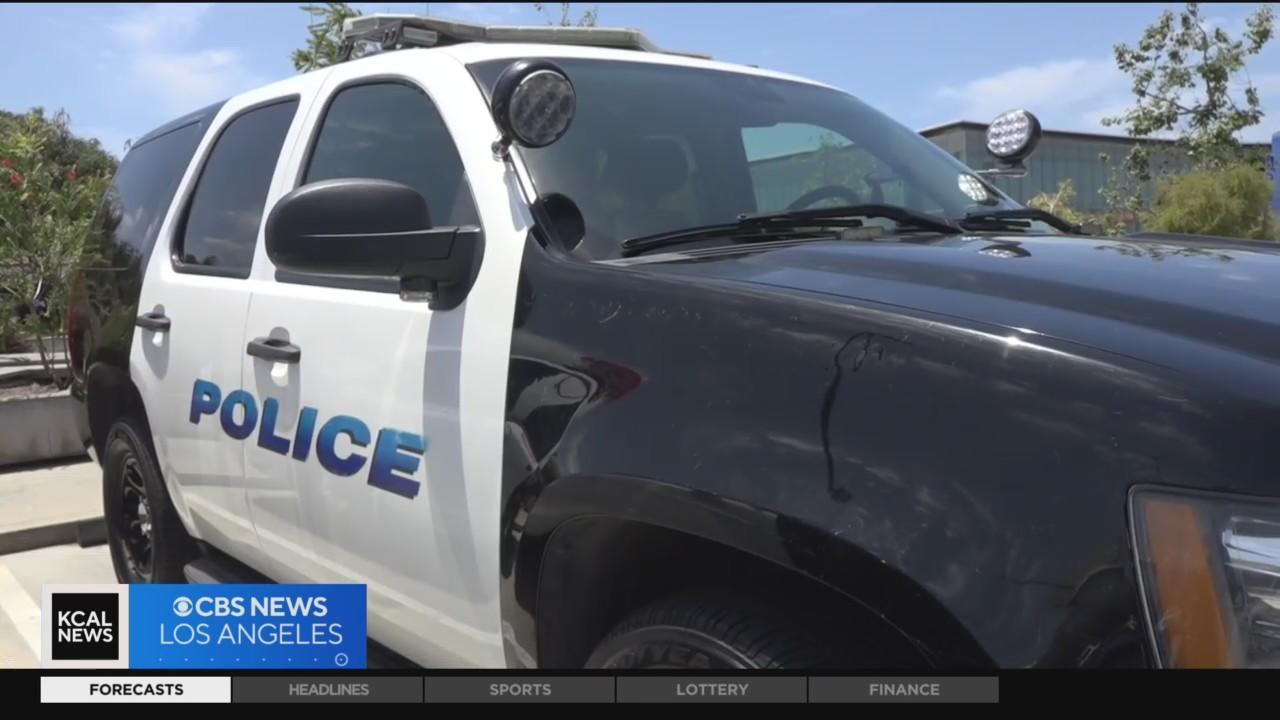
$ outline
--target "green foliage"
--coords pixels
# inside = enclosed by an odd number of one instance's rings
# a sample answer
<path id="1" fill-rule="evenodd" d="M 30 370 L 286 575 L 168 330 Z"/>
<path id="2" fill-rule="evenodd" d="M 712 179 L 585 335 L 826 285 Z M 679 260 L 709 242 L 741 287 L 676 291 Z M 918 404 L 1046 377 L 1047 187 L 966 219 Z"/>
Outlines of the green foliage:
<path id="1" fill-rule="evenodd" d="M 104 148 L 98 139 L 77 137 L 66 129 L 69 120 L 64 112 L 57 112 L 53 119 L 46 118 L 46 111 L 41 107 L 34 107 L 25 115 L 0 110 L 0 133 L 8 132 L 7 128 L 26 121 L 28 115 L 34 114 L 41 121 L 50 123 L 61 128 L 49 137 L 44 150 L 46 158 L 55 165 L 65 168 L 76 167 L 79 174 L 89 176 L 113 175 L 118 163 L 116 158 Z"/>
<path id="2" fill-rule="evenodd" d="M 1134 204 L 1140 202 L 1140 198 L 1118 184 L 1115 176 L 1100 192 L 1108 202 L 1108 210 L 1096 214 L 1078 210 L 1075 206 L 1077 195 L 1071 179 L 1061 180 L 1053 193 L 1042 192 L 1027 202 L 1027 206 L 1049 212 L 1067 221 L 1080 226 L 1088 233 L 1096 235 L 1120 236 L 1135 230 L 1141 225 L 1142 210 Z"/>
<path id="3" fill-rule="evenodd" d="M 1135 104 L 1123 113 L 1101 121 L 1108 126 L 1123 126 L 1130 136 L 1141 137 L 1174 132 L 1199 168 L 1218 167 L 1235 161 L 1239 153 L 1238 132 L 1259 123 L 1263 115 L 1258 93 L 1244 71 L 1247 59 L 1260 53 L 1273 34 L 1273 10 L 1265 4 L 1249 17 L 1242 38 L 1234 38 L 1222 27 L 1211 27 L 1202 16 L 1197 3 L 1188 3 L 1180 12 L 1165 11 L 1144 33 L 1135 47 L 1120 43 L 1113 48 L 1118 68 L 1131 77 Z M 1149 160 L 1144 149 L 1137 146 L 1125 162 L 1128 170 L 1142 181 L 1150 177 Z"/>
<path id="4" fill-rule="evenodd" d="M 339 55 L 343 41 L 343 25 L 347 19 L 361 16 L 361 12 L 342 2 L 327 2 L 322 4 L 307 4 L 299 7 L 312 17 L 312 22 L 308 27 L 309 35 L 306 47 L 294 50 L 291 57 L 295 69 L 303 72 L 336 64 L 340 60 Z"/>
<path id="5" fill-rule="evenodd" d="M 558 4 L 560 12 L 559 19 L 553 19 L 546 3 L 533 3 L 535 10 L 548 16 L 548 24 L 557 25 L 564 27 L 578 26 L 583 27 L 593 27 L 597 25 L 599 10 L 598 4 L 584 11 L 575 22 L 571 17 L 571 9 L 572 3 L 563 2 Z"/>
<path id="6" fill-rule="evenodd" d="M 1074 224 L 1082 224 L 1086 221 L 1084 214 L 1074 208 L 1076 193 L 1072 180 L 1068 178 L 1059 182 L 1054 193 L 1041 193 L 1032 198 L 1027 204 L 1030 207 L 1046 211 Z"/>
<path id="7" fill-rule="evenodd" d="M 43 340 L 61 334 L 68 282 L 73 271 L 89 260 L 85 255 L 87 232 L 114 165 L 90 151 L 99 146 L 74 138 L 68 129 L 69 117 L 61 111 L 49 119 L 38 109 L 21 116 L 7 116 L 0 124 L 0 315 L 10 335 L 20 332 L 33 336 L 41 350 L 42 359 L 52 378 L 52 359 L 44 357 Z M 46 313 L 37 312 L 40 305 L 48 308 Z M 82 157 L 90 169 L 80 166 Z"/>
<path id="8" fill-rule="evenodd" d="M 1148 214 L 1142 188 L 1147 182 L 1131 171 L 1128 162 L 1113 166 L 1110 158 L 1105 152 L 1098 157 L 1108 170 L 1106 183 L 1098 191 L 1107 210 L 1087 216 L 1084 224 L 1089 232 L 1109 236 L 1119 236 L 1140 230 Z M 1141 144 L 1135 146 L 1135 151 L 1146 152 Z"/>
<path id="9" fill-rule="evenodd" d="M 1270 208 L 1272 185 L 1259 170 L 1244 161 L 1223 168 L 1205 169 L 1162 181 L 1148 227 L 1153 231 L 1201 234 L 1240 238 L 1278 240 L 1276 222 Z"/>

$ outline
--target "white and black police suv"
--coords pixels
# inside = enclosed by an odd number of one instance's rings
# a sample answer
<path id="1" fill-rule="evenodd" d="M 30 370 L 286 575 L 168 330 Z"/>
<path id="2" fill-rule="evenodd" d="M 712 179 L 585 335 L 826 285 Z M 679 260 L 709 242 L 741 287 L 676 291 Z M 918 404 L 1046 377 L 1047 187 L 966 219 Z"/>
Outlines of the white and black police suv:
<path id="1" fill-rule="evenodd" d="M 132 145 L 105 200 L 90 241 L 104 262 L 83 272 L 73 289 L 67 335 L 92 447 L 103 467 L 105 512 L 115 570 L 122 582 L 259 581 L 367 584 L 370 639 L 401 658 L 430 667 L 947 667 L 1268 665 L 1280 660 L 1280 442 L 1280 260 L 1270 244 L 1178 235 L 1091 239 L 1057 217 L 1016 205 L 985 176 L 842 91 L 811 81 L 659 50 L 634 31 L 487 27 L 384 14 L 349 23 L 346 61 L 251 91 L 162 126 Z M 1005 172 L 1020 165 L 1040 134 L 1033 115 L 1013 110 L 990 125 L 985 142 Z"/>

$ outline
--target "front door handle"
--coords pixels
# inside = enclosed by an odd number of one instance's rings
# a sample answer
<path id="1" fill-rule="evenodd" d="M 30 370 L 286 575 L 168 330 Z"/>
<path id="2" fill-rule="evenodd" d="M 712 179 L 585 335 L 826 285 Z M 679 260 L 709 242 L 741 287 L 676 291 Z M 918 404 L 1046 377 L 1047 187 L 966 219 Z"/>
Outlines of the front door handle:
<path id="1" fill-rule="evenodd" d="M 161 311 L 154 311 L 141 314 L 135 320 L 135 326 L 158 333 L 166 333 L 170 330 L 171 320 Z"/>
<path id="2" fill-rule="evenodd" d="M 248 355 L 275 362 L 290 363 L 299 363 L 301 356 L 301 349 L 285 340 L 276 338 L 260 337 L 251 341 L 247 344 L 246 351 Z"/>

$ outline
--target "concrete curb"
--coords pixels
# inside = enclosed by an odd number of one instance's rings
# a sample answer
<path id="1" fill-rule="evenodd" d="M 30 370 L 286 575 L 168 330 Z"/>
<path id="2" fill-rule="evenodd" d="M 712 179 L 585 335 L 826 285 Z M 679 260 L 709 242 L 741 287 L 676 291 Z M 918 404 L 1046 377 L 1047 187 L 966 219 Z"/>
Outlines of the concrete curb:
<path id="1" fill-rule="evenodd" d="M 84 548 L 105 543 L 106 539 L 105 520 L 101 517 L 97 517 L 63 522 L 0 533 L 0 555 L 28 551 L 51 546 L 75 543 Z"/>
<path id="2" fill-rule="evenodd" d="M 85 440 L 88 436 L 87 417 L 80 402 L 71 396 L 68 389 L 56 393 L 27 398 L 17 398 L 0 401 L 0 467 L 51 460 L 84 456 Z"/>

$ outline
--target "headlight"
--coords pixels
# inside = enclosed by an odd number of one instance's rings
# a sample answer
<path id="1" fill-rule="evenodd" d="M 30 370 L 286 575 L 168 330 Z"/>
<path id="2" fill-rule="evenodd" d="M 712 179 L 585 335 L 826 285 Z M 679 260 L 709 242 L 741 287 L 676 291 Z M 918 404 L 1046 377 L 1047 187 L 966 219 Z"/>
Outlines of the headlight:
<path id="1" fill-rule="evenodd" d="M 1135 551 L 1147 619 L 1162 666 L 1183 668 L 1280 667 L 1280 502 L 1214 494 L 1144 488 L 1135 490 L 1131 499 Z"/>

